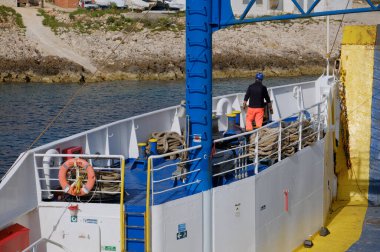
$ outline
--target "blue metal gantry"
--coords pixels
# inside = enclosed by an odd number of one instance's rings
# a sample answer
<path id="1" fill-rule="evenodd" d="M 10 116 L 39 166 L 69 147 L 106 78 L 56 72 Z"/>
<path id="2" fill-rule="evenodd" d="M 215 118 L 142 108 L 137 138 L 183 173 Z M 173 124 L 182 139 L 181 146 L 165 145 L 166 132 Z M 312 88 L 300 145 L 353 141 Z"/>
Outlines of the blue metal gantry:
<path id="1" fill-rule="evenodd" d="M 292 2 L 299 12 L 294 14 L 271 15 L 267 16 L 251 18 L 246 18 L 247 14 L 251 9 L 256 1 L 257 0 L 250 0 L 245 10 L 241 16 L 236 19 L 234 15 L 231 7 L 230 0 L 213 0 L 213 4 L 219 6 L 221 11 L 219 12 L 214 11 L 215 18 L 213 18 L 214 24 L 214 30 L 218 30 L 225 27 L 233 25 L 267 21 L 284 20 L 324 16 L 345 14 L 378 11 L 380 11 L 380 4 L 374 4 L 372 0 L 365 0 L 369 7 L 362 8 L 346 9 L 348 8 L 337 10 L 322 11 L 316 12 L 314 11 L 316 6 L 321 3 L 321 0 L 314 0 L 313 2 L 307 10 L 303 9 L 297 0 L 287 0 Z M 348 4 L 351 0 L 348 0 Z M 215 5 L 213 5 L 214 9 Z"/>
<path id="2" fill-rule="evenodd" d="M 256 0 L 250 0 L 244 12 L 240 17 L 236 17 L 233 13 L 230 0 L 186 0 L 186 108 L 189 121 L 189 137 L 190 135 L 189 147 L 198 145 L 202 145 L 202 148 L 191 153 L 195 158 L 201 158 L 201 160 L 192 164 L 190 170 L 201 168 L 199 174 L 194 173 L 190 180 L 198 179 L 201 182 L 192 188 L 193 193 L 205 191 L 212 187 L 212 181 L 210 159 L 212 147 L 212 33 L 223 28 L 234 25 L 277 20 L 284 20 L 343 14 L 354 13 L 380 11 L 380 4 L 376 4 L 370 0 L 366 0 L 368 7 L 364 8 L 333 10 L 316 12 L 315 7 L 320 4 L 320 0 L 315 0 L 306 11 L 300 5 L 297 0 L 287 0 L 292 2 L 300 13 L 267 16 L 263 17 L 246 18 L 247 14 L 253 6 Z"/>

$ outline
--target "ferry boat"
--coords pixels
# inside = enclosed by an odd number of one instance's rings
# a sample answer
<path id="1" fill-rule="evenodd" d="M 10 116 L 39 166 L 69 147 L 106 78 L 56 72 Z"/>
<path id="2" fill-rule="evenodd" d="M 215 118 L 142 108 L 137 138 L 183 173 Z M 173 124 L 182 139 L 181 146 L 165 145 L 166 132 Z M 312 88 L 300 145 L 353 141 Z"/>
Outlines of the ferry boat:
<path id="1" fill-rule="evenodd" d="M 340 192 L 336 168 L 336 143 L 342 139 L 340 126 L 341 104 L 338 93 L 348 92 L 344 102 L 347 109 L 344 113 L 350 117 L 353 96 L 347 84 L 343 92 L 335 75 L 323 75 L 314 81 L 269 88 L 270 97 L 273 102 L 273 115 L 267 113 L 266 125 L 245 133 L 245 112 L 242 106 L 244 94 L 240 93 L 211 98 L 211 37 L 212 31 L 238 22 L 227 23 L 222 4 L 219 22 L 211 19 L 211 2 L 195 0 L 187 3 L 187 84 L 186 103 L 115 122 L 28 150 L 20 155 L 0 182 L 0 251 L 229 251 L 291 251 L 303 244 L 311 248 L 313 235 L 327 224 L 333 201 Z M 342 66 L 346 83 L 356 80 L 350 77 L 358 70 L 351 58 L 357 63 L 372 59 L 376 67 L 375 39 L 372 51 L 358 41 L 354 36 L 373 38 L 373 28 L 364 29 L 359 27 L 348 31 L 346 41 L 348 48 L 342 51 Z M 285 15 L 284 19 L 321 15 L 338 14 L 333 12 L 305 13 Z M 371 180 L 377 176 L 370 175 L 366 177 L 371 189 Z M 376 197 L 376 188 L 367 196 Z M 376 100 L 376 89 L 369 96 Z M 372 81 L 373 72 L 365 76 Z M 358 49 L 366 51 L 361 57 Z M 377 205 L 377 199 L 371 198 L 373 204 Z M 353 184 L 349 184 L 339 184 L 345 188 Z M 364 89 L 357 92 L 359 98 Z M 352 171 L 358 168 L 352 163 Z M 349 48 L 358 44 L 356 49 Z M 371 6 L 367 11 L 375 10 Z"/>
<path id="2" fill-rule="evenodd" d="M 194 156 L 190 151 L 199 149 L 199 145 L 187 148 L 184 137 L 188 124 L 181 105 L 160 110 L 112 123 L 38 147 L 20 155 L 19 159 L 1 183 L 1 196 L 16 193 L 17 197 L 3 198 L 7 203 L 2 205 L 1 226 L 9 225 L 11 220 L 28 228 L 31 242 L 43 239 L 60 244 L 71 251 L 83 251 L 122 250 L 124 238 L 126 251 L 143 251 L 149 238 L 153 251 L 201 251 L 205 224 L 202 220 L 207 213 L 206 197 L 212 197 L 212 216 L 216 236 L 225 237 L 215 244 L 215 251 L 229 251 L 237 245 L 242 249 L 247 247 L 243 241 L 252 242 L 256 220 L 265 223 L 264 215 L 269 223 L 274 218 L 292 212 L 293 217 L 282 217 L 284 223 L 293 218 L 300 218 L 292 209 L 296 202 L 299 206 L 300 215 L 306 208 L 311 210 L 303 222 L 313 215 L 313 219 L 295 241 L 289 244 L 294 247 L 302 241 L 306 231 L 311 234 L 322 225 L 323 189 L 323 151 L 327 114 L 327 100 L 334 77 L 322 76 L 316 81 L 269 88 L 274 110 L 270 123 L 252 132 L 244 132 L 244 111 L 241 106 L 244 97 L 243 93 L 217 97 L 213 99 L 214 120 L 214 152 L 211 158 L 212 168 L 212 189 L 208 192 L 196 193 L 194 188 L 200 183 L 198 175 L 200 167 L 192 170 L 190 164 L 199 162 L 200 158 Z M 75 192 L 65 190 L 60 183 L 60 173 L 65 171 L 65 164 L 70 167 L 68 183 L 72 185 L 77 177 L 72 160 L 78 162 L 77 167 L 92 167 L 96 175 L 96 182 L 85 196 L 75 196 Z M 55 251 L 55 245 L 48 243 L 46 251 Z M 268 236 L 263 232 L 256 232 L 258 236 Z M 239 228 L 246 229 L 243 233 L 237 232 Z M 303 182 L 297 186 L 294 182 L 298 180 Z M 247 239 L 238 239 L 245 233 Z M 78 164 L 85 159 L 87 164 Z"/>

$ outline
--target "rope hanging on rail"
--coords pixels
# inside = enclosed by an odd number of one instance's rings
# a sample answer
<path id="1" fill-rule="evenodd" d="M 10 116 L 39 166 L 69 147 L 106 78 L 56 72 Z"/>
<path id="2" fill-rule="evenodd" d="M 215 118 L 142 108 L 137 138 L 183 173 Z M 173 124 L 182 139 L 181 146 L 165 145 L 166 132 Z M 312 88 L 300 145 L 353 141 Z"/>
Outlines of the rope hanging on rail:
<path id="1" fill-rule="evenodd" d="M 274 128 L 262 128 L 259 132 L 258 147 L 258 152 L 259 158 L 267 157 L 271 159 L 277 159 L 278 152 L 278 148 L 279 128 L 278 127 Z M 289 124 L 282 123 L 281 128 L 281 154 L 283 158 L 288 157 L 294 154 L 298 148 L 299 134 L 299 122 L 293 122 Z M 311 121 L 309 119 L 305 119 L 302 123 L 302 147 L 308 146 L 316 142 L 317 138 L 317 134 L 314 134 L 316 131 L 313 126 Z M 255 146 L 256 133 L 251 135 L 249 140 L 250 144 L 249 149 L 252 159 L 255 155 Z"/>
<path id="2" fill-rule="evenodd" d="M 97 171 L 96 173 L 98 181 L 99 180 L 103 182 L 98 182 L 99 186 L 99 191 L 114 192 L 119 192 L 120 190 L 120 183 L 111 182 L 113 181 L 121 181 L 121 175 L 119 172 L 105 171 Z M 106 181 L 110 181 L 110 182 L 106 182 Z"/>
<path id="3" fill-rule="evenodd" d="M 185 137 L 180 135 L 176 132 L 153 132 L 151 137 L 157 139 L 157 150 L 159 154 L 163 154 L 165 153 L 177 151 L 184 148 L 185 144 L 184 145 Z M 177 165 L 177 168 L 173 175 L 179 175 L 187 172 L 187 168 L 185 163 L 181 163 Z M 171 154 L 170 159 L 175 159 L 179 157 L 182 162 L 187 161 L 188 159 L 188 153 L 187 151 L 179 154 L 172 155 Z M 147 149 L 148 153 L 150 152 L 149 147 L 148 145 Z M 186 175 L 180 178 L 185 179 Z"/>

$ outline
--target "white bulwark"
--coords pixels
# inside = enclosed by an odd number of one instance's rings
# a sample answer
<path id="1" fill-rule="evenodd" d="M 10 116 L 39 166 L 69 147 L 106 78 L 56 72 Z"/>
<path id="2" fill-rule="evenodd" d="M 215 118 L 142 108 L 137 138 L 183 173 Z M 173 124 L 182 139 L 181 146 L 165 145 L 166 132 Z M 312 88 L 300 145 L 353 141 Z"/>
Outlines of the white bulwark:
<path id="1" fill-rule="evenodd" d="M 212 189 L 212 243 L 214 252 L 245 251 L 291 251 L 311 235 L 323 225 L 324 203 L 323 198 L 324 184 L 323 179 L 324 161 L 323 154 L 325 141 L 321 141 L 317 144 L 308 147 L 257 175 L 225 186 L 217 187 Z M 200 193 L 192 196 L 152 207 L 152 251 L 156 252 L 195 251 L 202 251 L 202 233 L 206 231 L 202 225 L 202 210 L 206 205 Z M 288 209 L 285 209 L 285 192 L 288 192 L 289 202 Z M 186 236 L 179 236 L 182 232 L 186 232 Z"/>

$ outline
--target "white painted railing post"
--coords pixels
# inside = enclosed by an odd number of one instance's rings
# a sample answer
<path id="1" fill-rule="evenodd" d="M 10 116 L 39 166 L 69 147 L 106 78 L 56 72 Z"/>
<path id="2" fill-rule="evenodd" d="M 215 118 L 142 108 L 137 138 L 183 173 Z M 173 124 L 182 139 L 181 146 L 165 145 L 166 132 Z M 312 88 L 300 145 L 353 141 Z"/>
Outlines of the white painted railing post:
<path id="1" fill-rule="evenodd" d="M 236 169 L 236 167 L 240 167 L 241 154 L 241 150 L 240 145 L 241 147 L 241 142 L 239 142 L 238 156 L 239 158 L 234 161 L 235 167 Z M 240 179 L 243 177 L 241 176 L 242 172 L 241 169 L 239 169 L 235 171 L 235 177 L 236 179 Z"/>
<path id="2" fill-rule="evenodd" d="M 239 155 L 240 158 L 236 161 L 238 162 L 238 167 L 242 167 L 242 163 L 243 163 L 242 159 L 243 153 L 243 144 L 240 140 L 239 143 L 239 147 L 238 151 Z M 243 168 L 242 168 L 238 170 L 239 174 L 238 173 L 238 178 L 240 179 L 244 178 L 243 172 Z"/>
<path id="3" fill-rule="evenodd" d="M 244 171 L 245 177 L 248 177 L 248 173 L 247 160 L 247 153 L 248 149 L 247 146 L 247 142 L 248 141 L 244 140 L 244 147 L 243 152 L 245 157 L 243 161 L 243 164 L 245 168 L 245 173 Z"/>
<path id="4" fill-rule="evenodd" d="M 317 131 L 318 129 L 317 137 L 318 142 L 320 140 L 320 136 L 321 120 L 321 109 L 320 107 L 321 103 L 319 103 L 318 106 L 318 112 L 317 116 L 318 126 Z"/>
<path id="5" fill-rule="evenodd" d="M 303 114 L 303 110 L 301 110 L 299 114 L 299 141 L 298 150 L 301 150 L 302 148 L 302 130 L 303 126 L 302 128 Z"/>
<path id="6" fill-rule="evenodd" d="M 282 144 L 282 122 L 280 119 L 279 123 L 279 127 L 278 142 L 278 161 L 281 161 L 282 156 L 281 158 Z"/>
<path id="7" fill-rule="evenodd" d="M 150 169 L 151 175 L 151 182 L 150 180 L 151 184 L 151 204 L 153 207 L 154 203 L 154 157 L 152 157 L 151 162 L 151 171 Z"/>
<path id="8" fill-rule="evenodd" d="M 256 131 L 255 144 L 255 174 L 258 174 L 259 170 L 258 172 L 259 160 L 258 156 L 259 148 L 259 130 Z"/>
<path id="9" fill-rule="evenodd" d="M 238 179 L 238 174 L 239 174 L 237 169 L 236 171 L 235 169 L 234 174 L 235 179 Z M 235 167 L 236 169 L 236 160 L 234 161 Z"/>

